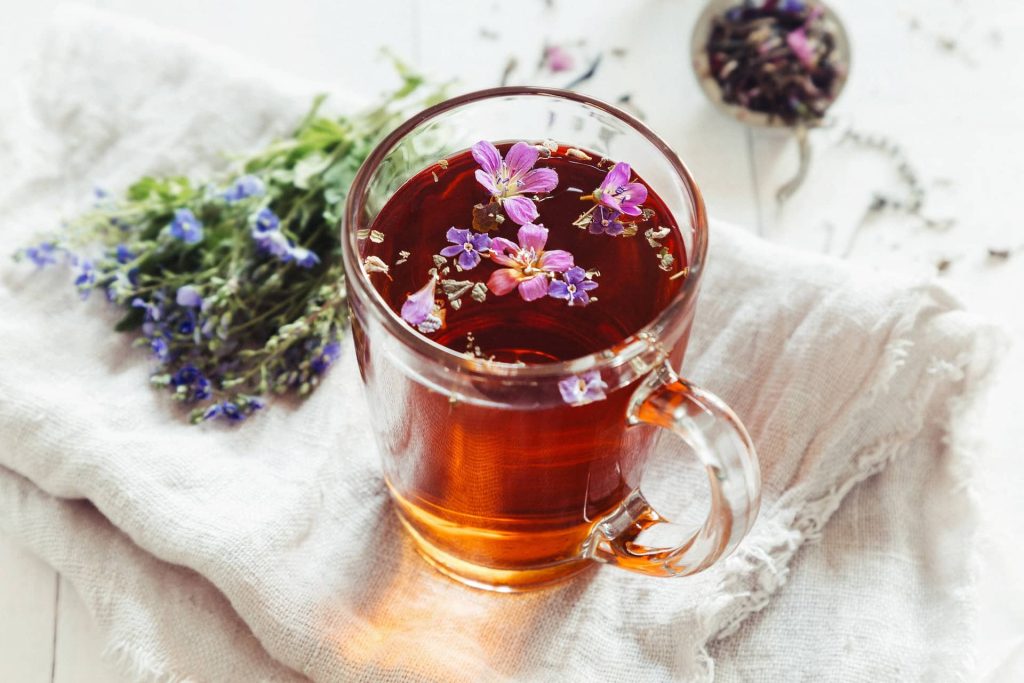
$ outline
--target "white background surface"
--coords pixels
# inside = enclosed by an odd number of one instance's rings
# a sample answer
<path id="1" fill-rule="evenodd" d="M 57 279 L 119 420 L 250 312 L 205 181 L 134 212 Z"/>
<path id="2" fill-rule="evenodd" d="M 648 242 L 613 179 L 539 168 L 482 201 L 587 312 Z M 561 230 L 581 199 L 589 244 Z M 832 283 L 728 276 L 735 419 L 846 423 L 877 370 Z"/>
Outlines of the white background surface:
<path id="1" fill-rule="evenodd" d="M 496 85 L 510 53 L 519 57 L 512 83 L 531 82 L 543 41 L 569 44 L 586 37 L 578 55 L 581 62 L 601 49 L 626 48 L 624 57 L 606 56 L 596 79 L 581 89 L 612 101 L 629 92 L 651 126 L 679 151 L 703 187 L 711 215 L 747 226 L 769 240 L 842 256 L 875 191 L 900 194 L 895 165 L 882 156 L 836 142 L 847 125 L 887 136 L 900 144 L 928 191 L 926 215 L 956 221 L 951 229 L 937 232 L 911 216 L 888 216 L 862 225 L 848 255 L 869 277 L 876 266 L 915 275 L 935 275 L 939 261 L 951 262 L 939 276 L 975 309 L 1003 324 L 1014 339 L 1024 339 L 1024 137 L 1020 115 L 1024 106 L 1024 5 L 1014 0 L 833 0 L 853 38 L 854 64 L 849 85 L 836 108 L 837 128 L 814 133 L 815 163 L 807 185 L 779 212 L 772 195 L 795 169 L 795 145 L 783 136 L 750 132 L 712 111 L 699 94 L 689 68 L 689 31 L 702 3 L 695 0 L 640 0 L 630 3 L 532 0 L 506 3 L 472 0 L 309 1 L 285 3 L 99 0 L 91 4 L 137 16 L 220 44 L 273 67 L 372 96 L 394 82 L 377 49 L 384 44 L 417 67 L 445 80 L 457 75 L 465 88 Z M 1024 377 L 1024 361 L 1018 349 L 1006 363 L 984 420 L 990 441 L 978 454 L 976 487 L 981 515 L 979 586 L 979 680 L 1024 680 L 1024 582 L 1020 582 L 1024 528 L 1024 460 L 1017 447 L 1024 439 L 1017 388 Z M 119 681 L 100 655 L 103 643 L 73 590 L 43 563 L 0 536 L 0 681 Z M 0 0 L 0 84 L 10 84 L 43 31 L 55 2 Z M 1006 262 L 988 257 L 989 247 L 1014 250 Z M 543 82 L 564 85 L 566 77 Z"/>

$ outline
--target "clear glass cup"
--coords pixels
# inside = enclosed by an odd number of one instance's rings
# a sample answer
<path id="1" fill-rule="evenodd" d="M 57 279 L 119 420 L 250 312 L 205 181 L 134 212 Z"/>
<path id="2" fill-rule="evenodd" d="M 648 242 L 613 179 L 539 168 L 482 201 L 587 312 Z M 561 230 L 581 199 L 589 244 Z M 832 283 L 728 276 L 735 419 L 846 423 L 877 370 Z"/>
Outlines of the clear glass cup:
<path id="1" fill-rule="evenodd" d="M 386 478 L 399 518 L 424 557 L 445 574 L 476 587 L 506 591 L 526 590 L 564 579 L 600 562 L 654 576 L 683 576 L 701 571 L 731 552 L 750 529 L 760 505 L 760 474 L 755 450 L 741 422 L 721 400 L 677 377 L 689 335 L 707 247 L 708 225 L 701 193 L 678 156 L 642 123 L 613 106 L 573 92 L 526 87 L 492 89 L 459 96 L 418 113 L 382 141 L 361 167 L 351 188 L 343 221 L 342 241 L 355 346 Z M 673 212 L 688 256 L 689 273 L 676 295 L 644 329 L 603 351 L 565 362 L 523 366 L 467 357 L 418 334 L 387 306 L 362 269 L 366 233 L 385 204 L 409 178 L 438 160 L 466 150 L 477 141 L 539 140 L 547 138 L 628 162 Z M 657 514 L 641 493 L 640 481 L 657 432 L 637 425 L 653 425 L 679 437 L 705 468 L 711 492 L 709 513 L 698 529 L 678 527 Z M 558 385 L 596 374 L 606 384 L 605 399 L 584 405 L 566 405 Z M 639 536 L 649 530 L 668 531 L 677 541 L 666 547 L 647 547 Z"/>

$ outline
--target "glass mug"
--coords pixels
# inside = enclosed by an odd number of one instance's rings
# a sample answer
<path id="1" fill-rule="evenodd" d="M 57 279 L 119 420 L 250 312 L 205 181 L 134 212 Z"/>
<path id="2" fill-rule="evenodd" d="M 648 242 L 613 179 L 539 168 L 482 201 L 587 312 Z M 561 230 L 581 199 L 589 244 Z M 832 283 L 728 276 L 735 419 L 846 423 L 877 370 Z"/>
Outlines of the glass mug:
<path id="1" fill-rule="evenodd" d="M 472 586 L 503 591 L 525 590 L 562 580 L 600 561 L 652 576 L 683 576 L 701 571 L 731 552 L 751 527 L 760 505 L 760 476 L 756 453 L 742 424 L 721 400 L 677 377 L 688 339 L 707 246 L 708 227 L 703 200 L 689 172 L 674 152 L 643 124 L 615 107 L 573 92 L 536 88 L 497 88 L 456 97 L 417 114 L 383 140 L 357 172 L 344 212 L 342 242 L 354 341 L 385 476 L 399 518 L 423 556 L 445 574 Z M 547 138 L 629 162 L 675 216 L 688 257 L 689 274 L 674 296 L 645 328 L 606 350 L 566 362 L 520 366 L 468 357 L 417 334 L 387 305 L 362 268 L 366 232 L 389 199 L 417 172 L 482 140 L 538 140 Z M 651 424 L 680 438 L 695 453 L 706 471 L 711 491 L 709 513 L 699 529 L 676 528 L 655 511 L 640 492 L 640 479 L 658 430 L 637 427 Z M 607 385 L 605 399 L 582 405 L 565 404 L 558 384 L 596 372 Z M 647 547 L 639 536 L 652 527 L 673 532 L 682 542 L 668 547 Z"/>

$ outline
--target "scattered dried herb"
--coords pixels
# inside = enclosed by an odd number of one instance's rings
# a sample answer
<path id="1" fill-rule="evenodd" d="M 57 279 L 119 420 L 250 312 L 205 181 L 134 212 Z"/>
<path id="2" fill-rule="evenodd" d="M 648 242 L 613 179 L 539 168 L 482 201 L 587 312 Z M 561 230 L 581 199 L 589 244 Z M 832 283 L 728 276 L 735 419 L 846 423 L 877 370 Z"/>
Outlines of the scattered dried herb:
<path id="1" fill-rule="evenodd" d="M 837 49 L 837 38 L 820 4 L 798 0 L 746 0 L 713 19 L 706 48 L 710 74 L 719 87 L 724 101 L 768 116 L 771 121 L 780 120 L 789 125 L 818 123 L 834 100 L 848 65 Z"/>

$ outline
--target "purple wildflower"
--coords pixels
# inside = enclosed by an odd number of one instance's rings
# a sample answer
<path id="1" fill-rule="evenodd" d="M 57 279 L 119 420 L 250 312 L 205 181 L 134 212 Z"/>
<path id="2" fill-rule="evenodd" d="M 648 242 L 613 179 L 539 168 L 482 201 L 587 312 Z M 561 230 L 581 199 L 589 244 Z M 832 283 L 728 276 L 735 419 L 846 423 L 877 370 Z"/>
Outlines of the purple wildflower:
<path id="1" fill-rule="evenodd" d="M 191 285 L 185 285 L 177 289 L 176 296 L 176 303 L 180 306 L 192 308 L 197 308 L 201 306 L 203 301 L 198 289 Z"/>
<path id="2" fill-rule="evenodd" d="M 155 337 L 150 340 L 150 347 L 157 359 L 162 362 L 166 362 L 170 356 L 169 348 L 165 339 L 161 337 Z"/>
<path id="3" fill-rule="evenodd" d="M 305 268 L 312 268 L 321 262 L 316 253 L 303 247 L 294 246 L 290 248 L 286 261 L 290 260 L 295 262 L 299 266 Z"/>
<path id="4" fill-rule="evenodd" d="M 258 197 L 264 195 L 266 190 L 265 185 L 261 179 L 253 175 L 246 175 L 237 179 L 232 187 L 223 194 L 223 198 L 229 203 L 234 203 L 250 197 Z"/>
<path id="5" fill-rule="evenodd" d="M 80 296 L 83 300 L 88 298 L 92 290 L 96 280 L 96 274 L 90 260 L 82 260 L 79 265 L 79 271 L 73 283 L 79 291 Z"/>
<path id="6" fill-rule="evenodd" d="M 177 329 L 178 333 L 184 336 L 188 336 L 193 334 L 196 328 L 197 318 L 195 312 L 190 309 L 186 309 L 184 315 L 180 317 L 177 323 Z"/>
<path id="7" fill-rule="evenodd" d="M 418 291 L 409 295 L 401 310 L 401 317 L 406 321 L 424 333 L 430 333 L 439 329 L 443 324 L 443 319 L 435 304 L 434 293 L 437 279 L 432 275 L 428 282 Z"/>
<path id="8" fill-rule="evenodd" d="M 476 179 L 503 207 L 511 220 L 520 225 L 532 223 L 539 215 L 534 202 L 524 195 L 550 192 L 557 186 L 558 176 L 554 170 L 548 168 L 532 169 L 539 157 L 539 151 L 533 146 L 524 142 L 517 142 L 509 150 L 503 160 L 495 145 L 487 141 L 478 141 L 471 149 L 472 155 L 481 167 L 475 173 Z"/>
<path id="9" fill-rule="evenodd" d="M 568 404 L 578 406 L 605 399 L 606 395 L 604 391 L 607 387 L 606 383 L 602 381 L 600 373 L 595 370 L 590 370 L 579 376 L 572 376 L 559 382 L 559 388 L 563 401 Z"/>
<path id="10" fill-rule="evenodd" d="M 574 61 L 571 55 L 562 47 L 555 45 L 550 45 L 545 48 L 544 57 L 544 63 L 547 69 L 553 73 L 558 73 L 570 70 L 574 67 Z"/>
<path id="11" fill-rule="evenodd" d="M 172 375 L 169 383 L 184 395 L 186 402 L 192 402 L 209 399 L 212 394 L 210 382 L 202 372 L 192 364 L 187 364 Z"/>
<path id="12" fill-rule="evenodd" d="M 121 243 L 117 245 L 115 252 L 115 258 L 118 263 L 125 264 L 129 262 L 135 258 L 135 254 L 128 249 L 127 245 Z"/>
<path id="13" fill-rule="evenodd" d="M 491 238 L 484 234 L 475 234 L 465 229 L 458 229 L 453 226 L 447 231 L 446 238 L 454 245 L 441 250 L 440 254 L 447 257 L 453 257 L 458 255 L 457 265 L 463 270 L 470 270 L 479 264 L 481 260 L 481 254 L 488 252 L 491 246 Z"/>
<path id="14" fill-rule="evenodd" d="M 152 301 L 148 302 L 139 297 L 135 297 L 131 303 L 132 307 L 144 309 L 145 317 L 146 321 L 156 322 L 160 320 L 163 314 L 163 310 L 162 303 L 158 301 Z"/>
<path id="15" fill-rule="evenodd" d="M 280 223 L 278 216 L 268 207 L 264 207 L 254 216 L 254 231 L 262 233 L 278 230 Z"/>
<path id="16" fill-rule="evenodd" d="M 586 277 L 586 271 L 577 266 L 565 272 L 561 280 L 552 280 L 547 294 L 554 298 L 566 299 L 569 306 L 578 305 L 587 305 L 590 301 L 589 291 L 598 287 L 598 283 Z"/>
<path id="17" fill-rule="evenodd" d="M 520 295 L 525 301 L 533 301 L 548 295 L 548 279 L 551 273 L 562 273 L 575 266 L 572 254 L 563 250 L 544 250 L 549 231 L 541 225 L 527 224 L 522 226 L 518 232 L 519 245 L 504 238 L 496 238 L 491 241 L 490 260 L 507 267 L 494 271 L 487 282 L 489 290 L 498 296 L 507 294 L 517 287 Z"/>
<path id="18" fill-rule="evenodd" d="M 203 228 L 201 223 L 190 209 L 184 208 L 175 210 L 173 222 L 169 225 L 170 234 L 175 238 L 181 240 L 190 245 L 196 244 L 203 239 Z"/>
<path id="19" fill-rule="evenodd" d="M 36 246 L 30 247 L 24 250 L 25 256 L 40 268 L 57 263 L 57 254 L 59 250 L 53 242 L 43 242 Z"/>
<path id="20" fill-rule="evenodd" d="M 202 416 L 202 420 L 206 421 L 215 419 L 222 417 L 235 422 L 244 420 L 247 415 L 239 407 L 236 403 L 229 401 L 222 402 L 213 404 L 206 409 Z"/>
<path id="21" fill-rule="evenodd" d="M 320 353 L 311 361 L 311 368 L 315 374 L 323 374 L 337 359 L 340 355 L 341 350 L 341 346 L 339 342 L 335 341 L 329 343 L 322 348 Z"/>
<path id="22" fill-rule="evenodd" d="M 611 209 L 603 205 L 598 205 L 593 213 L 589 227 L 590 234 L 606 234 L 612 236 L 620 235 L 624 230 L 624 225 L 620 222 L 621 212 Z"/>
<path id="23" fill-rule="evenodd" d="M 316 253 L 304 247 L 297 246 L 280 231 L 280 219 L 270 208 L 264 207 L 254 215 L 251 234 L 259 249 L 272 255 L 283 262 L 294 262 L 299 266 L 305 268 L 311 268 L 320 263 L 320 258 Z"/>
<path id="24" fill-rule="evenodd" d="M 648 191 L 643 184 L 635 182 L 629 182 L 631 171 L 630 165 L 619 161 L 608 173 L 598 189 L 594 191 L 593 196 L 596 201 L 608 208 L 632 216 L 639 216 L 642 212 L 640 205 L 647 199 Z"/>

